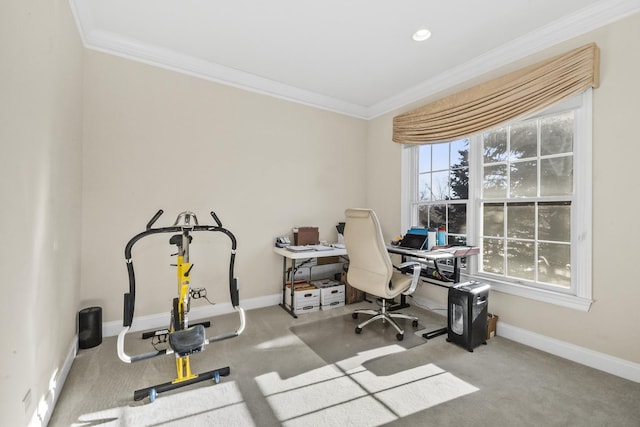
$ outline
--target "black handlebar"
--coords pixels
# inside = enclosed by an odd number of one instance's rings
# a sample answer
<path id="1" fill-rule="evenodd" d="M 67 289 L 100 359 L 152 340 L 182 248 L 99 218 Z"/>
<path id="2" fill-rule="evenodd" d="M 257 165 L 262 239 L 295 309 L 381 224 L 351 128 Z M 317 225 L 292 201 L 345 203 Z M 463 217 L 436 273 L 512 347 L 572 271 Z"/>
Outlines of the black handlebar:
<path id="1" fill-rule="evenodd" d="M 210 213 L 216 223 L 217 223 L 218 227 L 222 227 L 222 223 L 221 222 L 217 216 L 214 211 L 211 211 Z"/>
<path id="2" fill-rule="evenodd" d="M 147 223 L 146 228 L 148 231 L 152 226 L 159 218 L 163 213 L 163 210 L 161 209 L 156 212 L 156 213 L 152 218 L 152 219 Z"/>
<path id="3" fill-rule="evenodd" d="M 131 254 L 134 244 L 139 240 L 150 235 L 161 233 L 169 233 L 202 231 L 223 232 L 231 241 L 231 250 L 229 270 L 229 288 L 232 304 L 236 308 L 239 304 L 237 280 L 234 276 L 234 266 L 236 246 L 236 238 L 230 231 L 222 227 L 221 223 L 215 212 L 211 211 L 211 215 L 218 226 L 204 225 L 196 225 L 184 231 L 181 226 L 172 226 L 160 228 L 151 228 L 158 218 L 163 214 L 163 210 L 159 210 L 147 224 L 146 230 L 138 234 L 129 240 L 125 248 L 125 258 L 127 263 L 127 267 L 129 280 L 129 292 L 124 295 L 124 309 L 123 326 L 131 326 L 134 317 L 135 299 L 135 276 Z"/>

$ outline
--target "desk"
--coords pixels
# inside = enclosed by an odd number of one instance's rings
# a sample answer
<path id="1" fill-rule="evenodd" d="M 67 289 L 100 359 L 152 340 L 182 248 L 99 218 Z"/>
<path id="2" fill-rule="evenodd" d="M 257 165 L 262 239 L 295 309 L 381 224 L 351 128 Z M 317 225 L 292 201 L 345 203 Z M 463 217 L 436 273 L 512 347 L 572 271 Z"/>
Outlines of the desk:
<path id="1" fill-rule="evenodd" d="M 411 257 L 426 261 L 433 261 L 434 269 L 440 274 L 436 261 L 452 259 L 454 264 L 453 269 L 454 276 L 451 283 L 448 284 L 444 281 L 440 281 L 428 278 L 426 279 L 436 285 L 450 286 L 460 282 L 460 275 L 459 260 L 464 257 L 479 254 L 479 247 L 454 246 L 447 248 L 432 250 L 419 250 L 403 248 L 391 245 L 387 245 L 387 252 L 402 255 L 404 258 Z"/>
<path id="2" fill-rule="evenodd" d="M 388 252 L 401 255 L 403 260 L 407 257 L 411 257 L 419 260 L 432 261 L 434 266 L 434 271 L 437 272 L 439 277 L 445 277 L 440 273 L 437 261 L 451 259 L 453 260 L 453 277 L 448 281 L 438 280 L 428 276 L 424 277 L 424 280 L 437 286 L 450 287 L 460 282 L 460 269 L 459 260 L 464 257 L 479 254 L 479 247 L 467 247 L 463 246 L 446 248 L 427 251 L 428 250 L 418 250 L 402 248 L 395 246 L 387 245 Z M 448 327 L 447 327 L 424 333 L 423 337 L 427 339 L 433 338 L 448 332 Z M 407 306 L 404 295 L 402 295 L 401 304 L 393 309 L 398 309 Z"/>
<path id="3" fill-rule="evenodd" d="M 274 247 L 274 252 L 283 257 L 282 293 L 282 301 L 280 305 L 281 307 L 295 318 L 297 318 L 294 305 L 295 305 L 294 284 L 292 283 L 291 290 L 291 307 L 287 306 L 286 302 L 287 260 L 290 260 L 291 264 L 291 281 L 294 282 L 293 277 L 294 279 L 296 268 L 296 261 L 314 258 L 330 257 L 335 256 L 346 256 L 348 252 L 344 249 L 334 248 L 330 250 L 294 252 L 284 248 Z"/>
<path id="4" fill-rule="evenodd" d="M 435 271 L 439 272 L 436 260 L 453 259 L 453 276 L 450 282 L 439 281 L 430 277 L 424 277 L 422 278 L 432 284 L 445 287 L 449 287 L 460 282 L 460 271 L 459 260 L 464 257 L 479 254 L 479 247 L 454 247 L 435 250 L 416 250 L 403 248 L 391 245 L 387 245 L 387 249 L 389 253 L 401 255 L 404 258 L 409 257 L 428 262 L 433 262 Z M 335 248 L 331 250 L 294 252 L 284 248 L 274 247 L 274 252 L 283 257 L 282 282 L 282 298 L 281 307 L 295 318 L 298 316 L 294 313 L 295 307 L 289 307 L 286 303 L 287 260 L 290 260 L 291 264 L 292 277 L 295 277 L 296 265 L 296 261 L 317 258 L 337 256 L 347 256 L 347 250 Z M 423 335 L 426 338 L 431 338 L 446 333 L 446 327 L 444 331 L 440 330 L 427 333 Z M 409 306 L 406 302 L 406 297 L 402 295 L 400 304 L 393 307 L 394 310 Z M 295 305 L 294 285 L 291 288 L 291 305 Z M 439 332 L 436 336 L 432 334 Z"/>

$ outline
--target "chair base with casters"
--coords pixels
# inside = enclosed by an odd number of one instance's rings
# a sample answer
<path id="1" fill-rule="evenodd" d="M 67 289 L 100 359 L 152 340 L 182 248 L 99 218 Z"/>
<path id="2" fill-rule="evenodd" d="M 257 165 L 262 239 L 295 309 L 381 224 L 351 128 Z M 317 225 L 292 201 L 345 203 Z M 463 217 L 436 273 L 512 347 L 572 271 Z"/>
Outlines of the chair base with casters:
<path id="1" fill-rule="evenodd" d="M 409 261 L 394 267 L 386 247 L 380 224 L 374 212 L 370 209 L 359 209 L 355 208 L 345 210 L 346 221 L 344 230 L 345 246 L 349 260 L 349 268 L 347 272 L 347 281 L 351 286 L 382 300 L 380 311 L 370 310 L 357 310 L 351 315 L 356 319 L 359 313 L 371 315 L 373 317 L 358 325 L 355 331 L 358 335 L 365 326 L 374 321 L 379 319 L 392 325 L 397 332 L 396 338 L 400 341 L 404 339 L 404 331 L 393 318 L 403 318 L 412 321 L 414 328 L 419 323 L 416 317 L 388 311 L 387 303 L 400 295 L 409 295 L 415 291 L 420 276 L 421 268 L 419 262 Z"/>
<path id="2" fill-rule="evenodd" d="M 381 299 L 382 303 L 380 310 L 362 309 L 355 310 L 352 314 L 352 319 L 357 319 L 359 314 L 365 314 L 373 316 L 361 323 L 355 328 L 355 333 L 360 334 L 363 328 L 369 324 L 377 320 L 382 320 L 383 323 L 387 322 L 397 330 L 396 338 L 398 341 L 402 341 L 404 337 L 404 331 L 393 318 L 399 318 L 413 321 L 412 322 L 412 327 L 418 327 L 418 318 L 414 316 L 388 311 L 387 300 L 383 298 Z"/>

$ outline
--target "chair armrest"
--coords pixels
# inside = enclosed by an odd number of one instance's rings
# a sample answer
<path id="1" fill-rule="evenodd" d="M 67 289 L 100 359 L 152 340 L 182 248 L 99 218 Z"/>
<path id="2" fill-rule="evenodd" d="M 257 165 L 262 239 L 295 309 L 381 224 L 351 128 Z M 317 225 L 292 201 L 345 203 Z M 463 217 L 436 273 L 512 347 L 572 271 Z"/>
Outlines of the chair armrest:
<path id="1" fill-rule="evenodd" d="M 412 279 L 410 287 L 405 291 L 403 293 L 404 295 L 408 295 L 412 294 L 415 290 L 417 286 L 421 271 L 421 264 L 417 262 L 413 261 L 409 261 L 399 265 L 397 268 L 402 271 L 405 271 L 409 266 L 412 270 Z"/>

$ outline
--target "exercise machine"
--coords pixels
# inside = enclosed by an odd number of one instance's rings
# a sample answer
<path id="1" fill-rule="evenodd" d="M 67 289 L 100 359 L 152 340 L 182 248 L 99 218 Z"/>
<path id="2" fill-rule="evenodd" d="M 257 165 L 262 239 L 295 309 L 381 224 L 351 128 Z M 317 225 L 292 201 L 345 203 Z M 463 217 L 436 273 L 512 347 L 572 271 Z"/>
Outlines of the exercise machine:
<path id="1" fill-rule="evenodd" d="M 153 228 L 154 223 L 163 215 L 163 210 L 159 210 L 146 225 L 146 230 L 133 237 L 124 248 L 129 281 L 129 292 L 124 294 L 124 305 L 123 328 L 118 336 L 117 343 L 118 356 L 123 362 L 130 363 L 164 355 L 175 354 L 177 376 L 174 380 L 135 391 L 134 400 L 141 400 L 148 396 L 152 403 L 158 394 L 167 391 L 208 380 L 219 382 L 221 377 L 230 375 L 230 367 L 225 367 L 198 374 L 191 372 L 189 355 L 200 352 L 210 343 L 236 337 L 242 333 L 245 327 L 245 312 L 239 305 L 238 281 L 234 274 L 234 265 L 236 250 L 236 240 L 233 234 L 223 227 L 215 212 L 209 212 L 217 225 L 199 225 L 196 215 L 189 211 L 180 213 L 171 227 Z M 163 233 L 171 233 L 170 244 L 177 246 L 177 263 L 178 295 L 173 301 L 169 326 L 165 331 L 169 344 L 168 348 L 156 349 L 151 352 L 130 356 L 125 353 L 125 337 L 131 328 L 134 316 L 136 288 L 133 262 L 131 252 L 135 243 L 145 237 Z M 193 290 L 190 286 L 190 274 L 193 267 L 189 260 L 189 247 L 195 232 L 221 232 L 231 240 L 231 250 L 229 266 L 229 289 L 232 306 L 239 315 L 241 325 L 234 331 L 207 338 L 204 324 L 189 325 L 188 317 L 191 298 L 198 297 L 203 288 Z"/>

